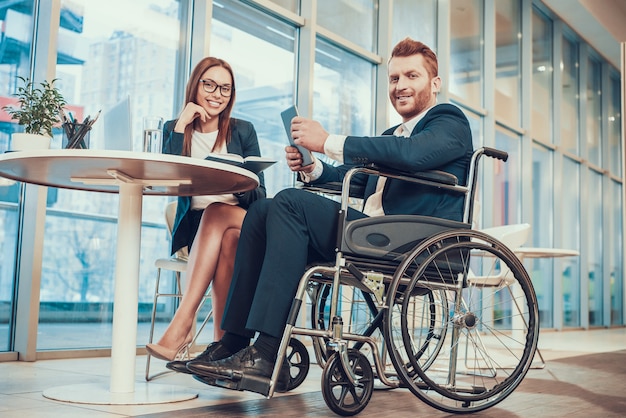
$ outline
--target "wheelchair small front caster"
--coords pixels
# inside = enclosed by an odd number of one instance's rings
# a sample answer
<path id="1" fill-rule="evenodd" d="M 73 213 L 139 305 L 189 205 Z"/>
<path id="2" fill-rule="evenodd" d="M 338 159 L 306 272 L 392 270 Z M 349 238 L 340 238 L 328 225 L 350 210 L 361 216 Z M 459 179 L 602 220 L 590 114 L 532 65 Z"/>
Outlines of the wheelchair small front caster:
<path id="1" fill-rule="evenodd" d="M 323 370 L 322 381 L 322 391 L 323 397 L 328 407 L 334 412 L 343 416 L 350 416 L 358 414 L 366 407 L 372 396 L 374 384 L 374 378 L 372 368 L 366 356 L 359 351 L 354 349 L 348 349 L 348 365 L 358 380 L 356 386 L 351 383 L 346 374 L 341 361 L 340 355 L 337 351 L 330 357 Z"/>
<path id="2" fill-rule="evenodd" d="M 310 365 L 310 360 L 308 351 L 305 345 L 299 340 L 295 338 L 290 338 L 289 345 L 285 355 L 290 367 L 290 379 L 287 385 L 286 391 L 290 391 L 298 387 L 305 379 L 308 373 Z"/>

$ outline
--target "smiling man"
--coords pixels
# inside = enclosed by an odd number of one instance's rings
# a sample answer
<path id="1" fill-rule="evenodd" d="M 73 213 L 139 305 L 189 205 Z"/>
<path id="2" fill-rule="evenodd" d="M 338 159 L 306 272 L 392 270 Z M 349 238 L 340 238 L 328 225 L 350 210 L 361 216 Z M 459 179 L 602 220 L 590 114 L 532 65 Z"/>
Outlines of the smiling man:
<path id="1" fill-rule="evenodd" d="M 285 189 L 271 199 L 259 199 L 250 208 L 243 223 L 228 300 L 222 323 L 225 334 L 221 340 L 210 345 L 202 355 L 187 364 L 187 370 L 207 383 L 215 385 L 215 380 L 231 382 L 227 386 L 232 389 L 258 391 L 255 382 L 270 378 L 287 317 L 300 279 L 307 263 L 334 261 L 339 203 L 319 195 L 297 189 Z M 437 169 L 456 175 L 460 184 L 466 184 L 469 164 L 473 150 L 469 122 L 460 109 L 450 104 L 437 104 L 437 94 L 441 86 L 436 55 L 424 44 L 407 38 L 396 45 L 388 64 L 390 101 L 404 122 L 375 137 L 362 137 L 328 134 L 318 121 L 297 117 L 292 120 L 291 132 L 296 143 L 340 162 L 340 166 L 332 166 L 318 160 L 303 168 L 301 155 L 295 147 L 286 147 L 286 159 L 291 170 L 298 171 L 304 181 L 314 183 L 341 181 L 350 167 L 371 163 L 409 172 Z M 365 187 L 365 207 L 363 212 L 349 209 L 348 219 L 395 214 L 409 214 L 431 216 L 455 220 L 462 220 L 463 196 L 395 179 L 384 180 L 377 177 L 364 175 L 354 180 Z M 288 375 L 284 366 L 276 390 L 284 389 Z M 248 345 L 257 332 L 258 337 L 252 346 Z"/>

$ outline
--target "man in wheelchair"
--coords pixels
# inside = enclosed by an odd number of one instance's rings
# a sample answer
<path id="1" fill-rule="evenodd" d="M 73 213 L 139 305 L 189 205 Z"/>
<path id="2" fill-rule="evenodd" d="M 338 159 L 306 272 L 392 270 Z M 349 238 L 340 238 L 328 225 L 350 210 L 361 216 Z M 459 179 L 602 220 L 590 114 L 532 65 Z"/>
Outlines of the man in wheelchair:
<path id="1" fill-rule="evenodd" d="M 186 364 L 187 370 L 205 383 L 226 382 L 219 386 L 240 390 L 258 391 L 258 382 L 270 380 L 287 319 L 298 284 L 307 264 L 314 262 L 326 262 L 335 260 L 338 221 L 340 203 L 301 189 L 285 189 L 271 199 L 259 200 L 250 207 L 243 224 L 236 257 L 234 274 L 221 327 L 227 332 L 222 339 L 209 345 L 202 354 Z M 332 166 L 317 160 L 312 165 L 302 166 L 301 154 L 293 147 L 286 147 L 286 158 L 291 170 L 299 172 L 303 181 L 314 184 L 341 181 L 350 167 L 371 164 L 411 173 L 428 170 L 440 170 L 454 175 L 461 184 L 466 184 L 473 147 L 469 123 L 462 110 L 450 104 L 436 104 L 441 82 L 436 54 L 424 44 L 407 38 L 395 45 L 388 63 L 389 99 L 404 122 L 385 131 L 382 136 L 368 137 L 329 135 L 318 122 L 300 117 L 292 119 L 291 132 L 296 143 L 340 162 L 340 166 Z M 364 187 L 364 212 L 349 209 L 348 220 L 394 214 L 405 214 L 431 216 L 460 221 L 463 214 L 463 196 L 422 185 L 391 178 L 363 175 L 353 180 Z M 287 368 L 283 367 L 276 386 L 277 391 L 284 390 L 288 377 Z M 250 341 L 257 332 L 259 336 L 251 346 Z"/>

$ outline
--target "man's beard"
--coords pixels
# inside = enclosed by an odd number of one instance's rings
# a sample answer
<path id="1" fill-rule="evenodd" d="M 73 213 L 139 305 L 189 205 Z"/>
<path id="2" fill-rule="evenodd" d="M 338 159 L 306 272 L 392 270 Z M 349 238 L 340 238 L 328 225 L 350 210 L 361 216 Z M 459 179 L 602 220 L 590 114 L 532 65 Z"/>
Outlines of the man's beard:
<path id="1" fill-rule="evenodd" d="M 410 119 L 416 116 L 421 113 L 431 105 L 431 95 L 430 86 L 427 86 L 420 90 L 415 98 L 415 103 L 410 110 L 408 110 L 403 113 L 398 112 L 402 117 L 406 119 Z M 397 102 L 397 97 L 394 102 L 394 106 Z"/>

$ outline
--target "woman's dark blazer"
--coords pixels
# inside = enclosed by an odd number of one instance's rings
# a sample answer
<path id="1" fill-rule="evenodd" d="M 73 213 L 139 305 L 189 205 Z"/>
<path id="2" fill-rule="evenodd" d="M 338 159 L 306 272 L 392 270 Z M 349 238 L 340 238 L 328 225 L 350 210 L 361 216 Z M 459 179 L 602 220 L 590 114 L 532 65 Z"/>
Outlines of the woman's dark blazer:
<path id="1" fill-rule="evenodd" d="M 245 157 L 252 156 L 260 156 L 260 149 L 255 129 L 252 123 L 241 119 L 231 118 L 231 139 L 227 146 L 227 152 Z M 171 254 L 174 253 L 191 242 L 197 231 L 197 226 L 190 220 L 191 196 L 179 196 L 176 215 L 173 226 Z M 168 154 L 181 155 L 184 135 L 173 131 L 177 120 L 172 120 L 165 123 L 164 128 L 162 152 Z M 263 173 L 258 174 L 260 184 L 258 188 L 236 196 L 240 207 L 247 209 L 252 202 L 266 196 Z"/>

